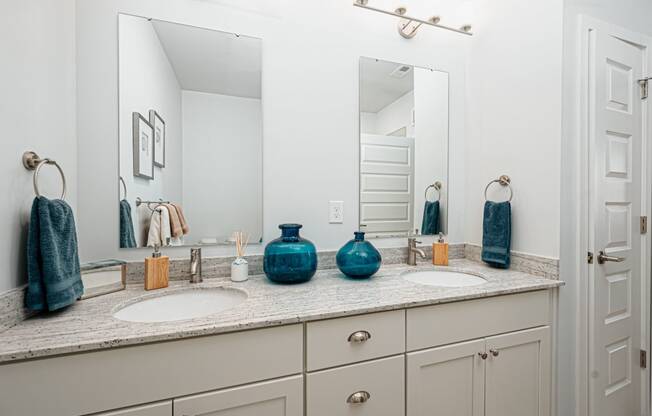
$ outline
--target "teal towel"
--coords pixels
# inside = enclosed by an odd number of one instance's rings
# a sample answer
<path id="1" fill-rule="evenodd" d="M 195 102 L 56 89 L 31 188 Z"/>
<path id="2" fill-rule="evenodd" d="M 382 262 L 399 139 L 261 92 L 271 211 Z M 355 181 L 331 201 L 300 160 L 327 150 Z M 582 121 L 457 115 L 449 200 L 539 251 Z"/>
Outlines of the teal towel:
<path id="1" fill-rule="evenodd" d="M 33 202 L 28 234 L 27 255 L 28 286 L 25 301 L 27 308 L 36 311 L 53 311 L 71 305 L 83 294 L 83 285 L 81 279 L 75 223 L 72 208 L 63 200 L 49 200 L 44 197 L 36 197 Z"/>
<path id="2" fill-rule="evenodd" d="M 482 260 L 491 266 L 501 268 L 509 268 L 510 264 L 511 236 L 511 204 L 508 202 L 496 202 L 486 201 L 484 208 L 483 235 Z"/>
<path id="3" fill-rule="evenodd" d="M 440 230 L 440 205 L 439 201 L 429 202 L 431 201 L 426 201 L 425 203 L 421 231 L 421 235 L 435 235 L 439 234 Z"/>
<path id="4" fill-rule="evenodd" d="M 131 212 L 131 207 L 128 201 L 124 199 L 120 201 L 120 248 L 136 248 L 135 234 L 134 230 L 132 217 Z"/>

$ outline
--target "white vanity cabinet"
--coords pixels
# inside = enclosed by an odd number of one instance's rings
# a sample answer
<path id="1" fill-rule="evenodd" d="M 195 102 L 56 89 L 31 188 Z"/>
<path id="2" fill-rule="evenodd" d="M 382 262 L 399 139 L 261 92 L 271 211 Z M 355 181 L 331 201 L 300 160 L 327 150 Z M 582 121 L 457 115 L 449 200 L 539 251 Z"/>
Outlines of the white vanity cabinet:
<path id="1" fill-rule="evenodd" d="M 69 355 L 0 365 L 0 415 L 17 416 L 43 414 L 54 416 L 86 415 L 115 416 L 189 416 L 210 415 L 233 416 L 423 416 L 436 414 L 462 416 L 551 416 L 551 356 L 552 294 L 547 290 L 530 292 L 330 319 L 299 324 Z"/>
<path id="2" fill-rule="evenodd" d="M 433 408 L 445 415 L 474 416 L 549 416 L 550 396 L 550 330 L 548 326 L 411 353 L 407 354 L 407 416 L 423 416 L 432 414 Z"/>

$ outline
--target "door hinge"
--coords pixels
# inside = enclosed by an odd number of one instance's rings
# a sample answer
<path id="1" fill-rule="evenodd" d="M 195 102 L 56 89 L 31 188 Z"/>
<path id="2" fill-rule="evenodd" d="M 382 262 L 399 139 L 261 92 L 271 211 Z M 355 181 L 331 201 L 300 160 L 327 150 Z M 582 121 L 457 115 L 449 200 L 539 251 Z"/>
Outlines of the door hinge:
<path id="1" fill-rule="evenodd" d="M 640 367 L 645 369 L 646 367 L 647 369 L 647 351 L 643 350 L 641 350 L 640 353 Z"/>
<path id="2" fill-rule="evenodd" d="M 642 234 L 646 234 L 648 230 L 648 221 L 647 216 L 641 216 L 640 219 L 640 233 Z"/>
<path id="3" fill-rule="evenodd" d="M 594 260 L 594 256 L 592 251 L 591 253 L 590 250 L 587 254 L 587 263 L 589 264 L 593 264 Z"/>
<path id="4" fill-rule="evenodd" d="M 641 88 L 641 99 L 644 100 L 648 98 L 649 92 L 649 82 L 652 78 L 645 78 L 638 81 L 638 82 Z"/>

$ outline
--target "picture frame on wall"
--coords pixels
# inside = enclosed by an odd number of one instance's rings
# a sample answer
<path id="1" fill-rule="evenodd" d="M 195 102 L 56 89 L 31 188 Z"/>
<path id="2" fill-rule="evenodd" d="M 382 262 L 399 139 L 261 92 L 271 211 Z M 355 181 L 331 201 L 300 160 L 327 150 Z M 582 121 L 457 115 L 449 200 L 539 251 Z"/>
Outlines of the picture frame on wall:
<path id="1" fill-rule="evenodd" d="M 133 132 L 133 160 L 134 176 L 152 180 L 154 179 L 154 129 L 150 122 L 137 112 L 133 112 L 132 116 Z"/>
<path id="2" fill-rule="evenodd" d="M 161 116 L 154 110 L 149 110 L 149 121 L 154 130 L 154 165 L 161 168 L 165 167 L 166 145 L 166 129 L 165 122 Z"/>

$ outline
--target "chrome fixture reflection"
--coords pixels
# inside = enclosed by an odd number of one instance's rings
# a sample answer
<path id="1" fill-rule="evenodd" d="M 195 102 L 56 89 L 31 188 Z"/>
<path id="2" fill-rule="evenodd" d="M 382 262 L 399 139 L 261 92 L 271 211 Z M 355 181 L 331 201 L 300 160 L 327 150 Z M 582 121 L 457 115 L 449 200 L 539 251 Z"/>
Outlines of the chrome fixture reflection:
<path id="1" fill-rule="evenodd" d="M 474 34 L 471 31 L 472 27 L 469 23 L 458 29 L 448 26 L 440 24 L 441 18 L 440 16 L 433 16 L 426 20 L 413 17 L 407 16 L 407 8 L 402 6 L 397 8 L 393 11 L 386 10 L 370 6 L 368 0 L 355 0 L 353 6 L 401 18 L 400 19 L 398 25 L 398 31 L 400 35 L 407 39 L 413 38 L 416 34 L 418 29 L 424 24 L 466 35 L 472 36 Z"/>
<path id="2" fill-rule="evenodd" d="M 203 282 L 202 269 L 202 261 L 201 248 L 192 248 L 190 258 L 190 283 L 199 283 Z"/>

